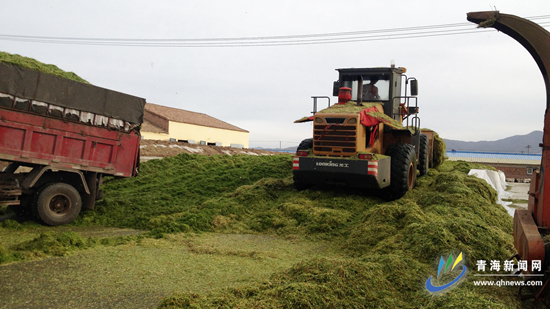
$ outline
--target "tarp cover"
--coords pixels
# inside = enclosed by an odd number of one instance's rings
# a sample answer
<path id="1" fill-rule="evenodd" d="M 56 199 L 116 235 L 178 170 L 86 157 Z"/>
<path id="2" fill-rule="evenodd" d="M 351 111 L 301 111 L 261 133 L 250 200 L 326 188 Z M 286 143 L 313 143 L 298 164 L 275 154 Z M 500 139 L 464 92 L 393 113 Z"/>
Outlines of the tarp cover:
<path id="1" fill-rule="evenodd" d="M 501 199 L 508 199 L 513 195 L 509 192 L 505 190 L 507 185 L 505 179 L 505 174 L 501 171 L 497 171 L 499 172 L 494 171 L 478 169 L 471 169 L 467 175 L 473 175 L 481 179 L 483 179 L 497 191 L 498 196 L 497 203 L 506 206 L 507 206 L 513 203 L 509 202 L 505 202 Z"/>
<path id="2" fill-rule="evenodd" d="M 6 63 L 0 62 L 0 92 L 12 95 L 21 98 L 29 99 L 65 107 L 93 113 L 138 124 L 142 124 L 145 103 L 145 99 L 99 87 L 66 79 L 53 75 L 29 69 Z"/>
<path id="3" fill-rule="evenodd" d="M 380 120 L 376 118 L 371 116 L 369 113 L 378 111 L 377 106 L 362 110 L 360 113 L 360 120 L 362 125 L 369 127 L 377 125 L 381 122 Z"/>

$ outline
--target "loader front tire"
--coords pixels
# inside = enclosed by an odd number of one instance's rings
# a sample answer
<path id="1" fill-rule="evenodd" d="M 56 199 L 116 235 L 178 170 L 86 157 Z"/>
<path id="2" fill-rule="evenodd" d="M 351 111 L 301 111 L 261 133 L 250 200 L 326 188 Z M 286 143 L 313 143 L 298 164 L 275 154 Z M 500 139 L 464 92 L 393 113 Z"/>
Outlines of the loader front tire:
<path id="1" fill-rule="evenodd" d="M 390 184 L 383 192 L 383 197 L 388 200 L 395 200 L 400 198 L 405 195 L 408 191 L 413 189 L 416 181 L 416 156 L 414 146 L 409 144 L 398 143 L 389 146 L 386 152 L 386 155 L 391 157 L 391 175 Z"/>
<path id="2" fill-rule="evenodd" d="M 73 221 L 79 215 L 82 205 L 81 197 L 78 191 L 71 185 L 64 183 L 54 183 L 46 186 L 39 191 L 36 206 L 36 215 L 46 224 L 52 226 L 67 224 Z"/>

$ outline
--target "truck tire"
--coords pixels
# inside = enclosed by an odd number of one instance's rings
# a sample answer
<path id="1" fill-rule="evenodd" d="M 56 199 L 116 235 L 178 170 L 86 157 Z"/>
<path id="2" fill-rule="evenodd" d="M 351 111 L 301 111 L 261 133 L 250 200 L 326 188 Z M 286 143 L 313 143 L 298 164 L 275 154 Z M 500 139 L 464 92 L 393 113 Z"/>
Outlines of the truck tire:
<path id="1" fill-rule="evenodd" d="M 296 151 L 301 150 L 307 150 L 313 148 L 313 138 L 307 138 L 309 139 L 304 139 L 299 145 Z M 311 184 L 297 181 L 295 177 L 293 177 L 293 184 L 295 189 L 299 191 L 302 191 L 308 189 L 313 186 Z"/>
<path id="2" fill-rule="evenodd" d="M 400 144 L 394 144 L 389 146 L 386 152 L 386 155 L 391 157 L 391 174 L 390 185 L 382 191 L 385 199 L 390 200 L 395 200 L 400 198 L 408 192 L 408 191 L 413 189 L 416 179 L 416 156 L 414 146 L 407 144 L 398 143 Z"/>
<path id="3" fill-rule="evenodd" d="M 418 164 L 419 164 L 418 168 L 420 176 L 423 176 L 428 174 L 429 164 L 428 156 L 429 144 L 428 138 L 426 134 L 421 134 L 420 137 L 419 161 Z"/>
<path id="4" fill-rule="evenodd" d="M 21 217 L 32 217 L 33 215 L 33 206 L 32 204 L 34 200 L 33 196 L 28 194 L 22 194 L 20 197 L 20 205 L 13 205 L 9 206 L 10 210 L 11 210 L 17 215 Z"/>
<path id="5" fill-rule="evenodd" d="M 78 191 L 71 185 L 64 183 L 55 183 L 46 186 L 39 191 L 36 206 L 36 215 L 46 224 L 52 226 L 67 224 L 73 221 L 79 215 L 82 205 L 81 197 Z"/>

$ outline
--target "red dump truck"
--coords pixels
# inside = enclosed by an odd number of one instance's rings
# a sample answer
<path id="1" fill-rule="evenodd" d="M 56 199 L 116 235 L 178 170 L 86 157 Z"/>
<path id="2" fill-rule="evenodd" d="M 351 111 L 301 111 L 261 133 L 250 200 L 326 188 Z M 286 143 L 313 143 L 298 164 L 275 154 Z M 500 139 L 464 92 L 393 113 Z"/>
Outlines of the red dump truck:
<path id="1" fill-rule="evenodd" d="M 137 97 L 5 63 L 0 62 L 0 160 L 10 163 L 0 174 L 0 205 L 8 205 L 16 213 L 22 215 L 34 215 L 46 224 L 54 226 L 70 223 L 77 217 L 82 209 L 93 209 L 95 202 L 102 194 L 98 188 L 103 175 L 129 177 L 137 175 L 139 163 L 139 128 L 142 122 L 145 100 Z"/>

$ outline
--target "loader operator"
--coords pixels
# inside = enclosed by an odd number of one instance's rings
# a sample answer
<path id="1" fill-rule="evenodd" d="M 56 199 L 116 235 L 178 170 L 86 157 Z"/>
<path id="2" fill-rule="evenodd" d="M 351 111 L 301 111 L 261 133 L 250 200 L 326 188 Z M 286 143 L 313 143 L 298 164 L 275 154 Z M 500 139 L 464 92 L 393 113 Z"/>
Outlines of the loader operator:
<path id="1" fill-rule="evenodd" d="M 371 76 L 370 79 L 370 83 L 363 86 L 363 100 L 381 99 L 380 98 L 378 94 L 378 89 L 375 85 L 378 81 L 378 77 L 376 76 Z"/>

